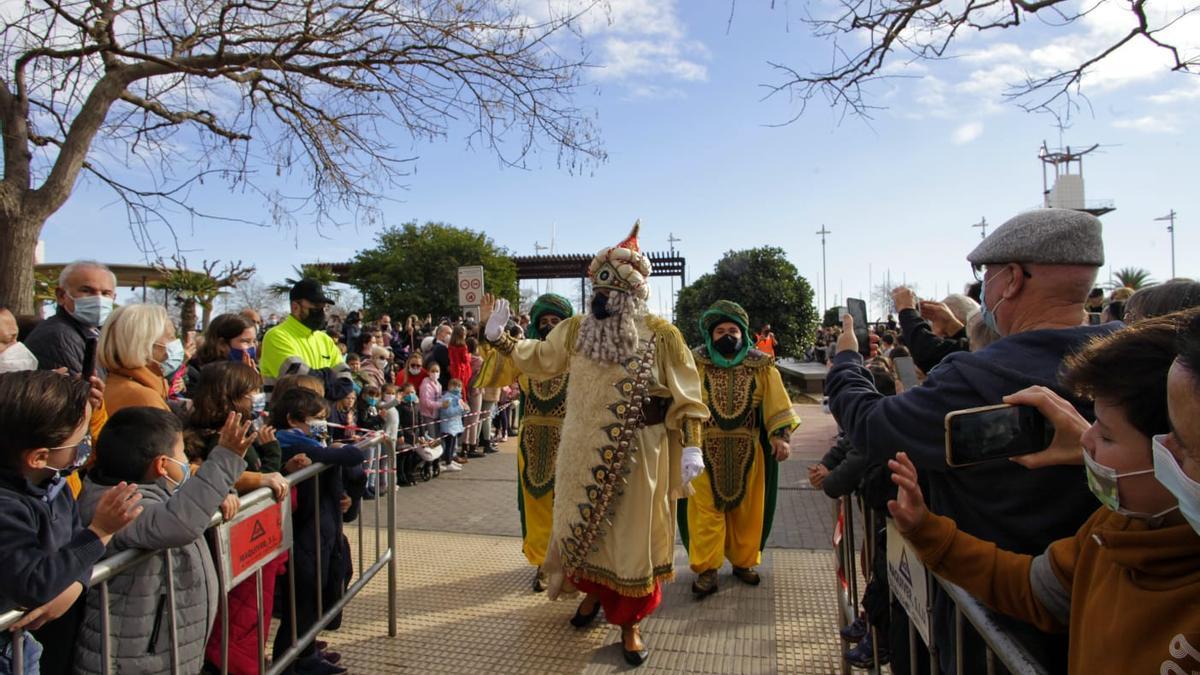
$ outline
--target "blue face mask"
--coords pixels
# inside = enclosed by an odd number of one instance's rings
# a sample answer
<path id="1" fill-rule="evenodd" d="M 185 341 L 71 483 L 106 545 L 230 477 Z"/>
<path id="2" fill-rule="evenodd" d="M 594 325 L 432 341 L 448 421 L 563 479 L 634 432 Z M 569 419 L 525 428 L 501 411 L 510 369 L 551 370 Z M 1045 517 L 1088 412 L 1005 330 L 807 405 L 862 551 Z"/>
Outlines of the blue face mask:
<path id="1" fill-rule="evenodd" d="M 368 407 L 372 407 L 377 405 L 378 399 L 371 397 L 365 397 L 365 401 Z"/>
<path id="2" fill-rule="evenodd" d="M 418 402 L 418 397 L 415 393 L 411 393 L 404 396 L 403 401 L 410 403 L 414 403 Z"/>
<path id="3" fill-rule="evenodd" d="M 191 476 L 191 465 L 187 462 L 181 462 L 171 457 L 167 457 L 167 460 L 180 466 L 182 473 L 182 478 L 177 482 L 168 475 L 164 475 L 163 478 L 174 486 L 174 490 L 178 490 Z"/>
<path id="4" fill-rule="evenodd" d="M 182 343 L 179 339 L 175 339 L 165 345 L 161 345 L 165 348 L 167 355 L 165 360 L 159 363 L 163 376 L 167 379 L 171 379 L 183 365 L 185 356 L 185 352 Z"/>
<path id="5" fill-rule="evenodd" d="M 1171 452 L 1164 444 L 1167 435 L 1160 435 L 1152 438 L 1152 443 L 1155 478 L 1177 499 L 1180 512 L 1196 533 L 1200 535 L 1200 484 L 1187 476 Z"/>
<path id="6" fill-rule="evenodd" d="M 986 300 L 986 277 L 981 285 L 980 294 L 980 308 L 982 320 L 986 326 L 998 335 L 1002 335 L 998 327 L 997 318 L 995 312 L 1006 298 L 1001 298 L 994 307 L 989 307 Z"/>
<path id="7" fill-rule="evenodd" d="M 250 361 L 255 361 L 257 357 L 256 347 L 251 347 L 245 350 L 239 349 L 231 348 L 229 352 L 229 360 L 236 362 L 244 362 L 247 355 Z"/>
<path id="8" fill-rule="evenodd" d="M 74 318 L 84 325 L 97 328 L 102 326 L 111 314 L 114 306 L 114 299 L 99 295 L 89 295 L 79 298 L 74 298 L 74 309 L 71 313 Z"/>

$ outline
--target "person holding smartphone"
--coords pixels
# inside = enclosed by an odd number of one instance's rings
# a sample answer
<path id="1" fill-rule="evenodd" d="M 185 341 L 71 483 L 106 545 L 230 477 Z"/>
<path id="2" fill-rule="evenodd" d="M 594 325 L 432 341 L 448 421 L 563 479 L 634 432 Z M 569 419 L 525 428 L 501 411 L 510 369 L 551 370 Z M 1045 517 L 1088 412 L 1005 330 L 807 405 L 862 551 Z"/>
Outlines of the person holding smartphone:
<path id="1" fill-rule="evenodd" d="M 1095 509 L 1095 500 L 1078 475 L 1078 467 L 1048 467 L 1032 471 L 1012 462 L 998 461 L 960 469 L 946 466 L 944 418 L 951 411 L 1002 403 L 1005 396 L 1038 384 L 1064 393 L 1056 380 L 1064 358 L 1094 338 L 1110 333 L 1120 325 L 1082 326 L 1083 304 L 1105 259 L 1100 220 L 1085 213 L 1062 209 L 1043 209 L 1022 213 L 992 232 L 966 259 L 981 279 L 981 311 L 984 321 L 1004 337 L 978 352 L 953 352 L 931 371 L 923 384 L 892 397 L 881 397 L 862 361 L 852 325 L 846 323 L 825 385 L 832 412 L 853 443 L 875 461 L 886 461 L 901 449 L 928 477 L 933 511 L 955 519 L 962 531 L 1018 553 L 1037 555 L 1053 541 L 1074 534 Z M 933 632 L 940 649 L 942 670 L 956 673 L 954 603 L 935 587 Z M 1015 624 L 1009 630 L 1056 670 L 1065 661 L 1067 642 L 1027 624 Z M 964 673 L 985 672 L 985 650 L 977 634 L 964 630 Z M 1090 418 L 1091 407 L 1086 401 L 1072 401 L 1080 413 Z"/>
<path id="2" fill-rule="evenodd" d="M 1009 402 L 1034 405 L 1055 424 L 1054 461 L 1083 462 L 1087 485 L 1101 505 L 1075 534 L 1053 542 L 1039 555 L 1015 553 L 959 530 L 952 518 L 930 514 L 916 481 L 917 469 L 903 452 L 889 464 L 900 493 L 888 506 L 899 530 L 934 573 L 962 587 L 996 610 L 1033 624 L 1048 632 L 1069 631 L 1069 673 L 1195 672 L 1200 666 L 1200 613 L 1182 609 L 1200 604 L 1200 535 L 1187 521 L 1184 505 L 1157 477 L 1162 463 L 1175 464 L 1176 459 L 1157 438 L 1171 431 L 1176 416 L 1169 416 L 1168 374 L 1175 360 L 1177 336 L 1192 318 L 1192 331 L 1200 334 L 1200 314 L 1193 312 L 1144 321 L 1091 343 L 1081 354 L 1069 358 L 1063 382 L 1078 394 L 1095 399 L 1096 422 L 1089 425 L 1066 400 L 1046 388 L 1032 388 L 1006 398 Z M 1194 386 L 1179 404 L 1196 406 Z M 1178 427 L 1192 429 L 1181 418 Z"/>

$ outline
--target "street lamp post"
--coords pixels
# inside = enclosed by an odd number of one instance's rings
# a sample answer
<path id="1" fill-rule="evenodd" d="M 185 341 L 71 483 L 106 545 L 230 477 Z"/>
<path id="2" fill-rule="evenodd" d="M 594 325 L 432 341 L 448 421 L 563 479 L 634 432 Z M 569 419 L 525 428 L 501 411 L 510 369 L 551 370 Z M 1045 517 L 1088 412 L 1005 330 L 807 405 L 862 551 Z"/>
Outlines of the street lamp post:
<path id="1" fill-rule="evenodd" d="M 986 239 L 986 232 L 987 224 L 986 217 L 982 217 L 980 222 L 972 225 L 971 227 L 980 228 L 981 234 L 981 239 Z"/>
<path id="2" fill-rule="evenodd" d="M 1177 214 L 1172 208 L 1167 215 L 1153 219 L 1156 221 L 1165 221 L 1169 222 L 1167 229 L 1170 234 L 1171 254 L 1171 275 L 1174 279 L 1176 275 L 1175 260 L 1175 244 L 1174 240 L 1175 222 Z"/>
<path id="3" fill-rule="evenodd" d="M 826 235 L 831 233 L 823 224 L 821 229 L 815 233 L 821 236 L 822 252 L 822 318 L 827 309 L 827 287 L 828 281 L 827 277 L 826 254 Z"/>

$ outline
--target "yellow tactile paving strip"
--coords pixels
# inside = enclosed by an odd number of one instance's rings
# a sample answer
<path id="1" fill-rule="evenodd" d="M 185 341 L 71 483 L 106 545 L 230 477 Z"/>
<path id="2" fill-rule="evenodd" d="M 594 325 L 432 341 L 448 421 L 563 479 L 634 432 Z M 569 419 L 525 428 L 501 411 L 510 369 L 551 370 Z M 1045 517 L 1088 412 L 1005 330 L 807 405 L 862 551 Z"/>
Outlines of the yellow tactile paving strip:
<path id="1" fill-rule="evenodd" d="M 532 573 L 521 554 L 519 539 L 507 536 L 401 530 L 398 543 L 399 636 L 387 638 L 385 576 L 382 572 L 347 609 L 341 630 L 323 635 L 353 673 L 606 673 L 630 671 L 617 645 L 620 631 L 599 621 L 591 629 L 578 631 L 566 623 L 576 607 L 573 601 L 550 602 L 528 589 Z M 835 673 L 840 644 L 836 635 L 833 561 L 830 551 L 770 549 L 764 555 L 762 586 L 752 589 L 722 570 L 720 593 L 697 603 L 688 590 L 693 577 L 681 548 L 677 549 L 678 580 L 666 587 L 663 606 L 643 627 L 652 655 L 638 673 Z M 353 552 L 357 555 L 357 531 L 348 526 Z M 375 548 L 368 530 L 365 550 L 370 554 Z"/>

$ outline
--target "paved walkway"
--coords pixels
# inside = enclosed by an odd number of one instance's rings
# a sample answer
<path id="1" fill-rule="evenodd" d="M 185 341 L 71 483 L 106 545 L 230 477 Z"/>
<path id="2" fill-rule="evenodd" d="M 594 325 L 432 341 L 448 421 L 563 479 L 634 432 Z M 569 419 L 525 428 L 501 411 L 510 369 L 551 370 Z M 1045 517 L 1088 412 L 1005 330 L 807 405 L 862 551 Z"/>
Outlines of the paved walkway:
<path id="1" fill-rule="evenodd" d="M 466 470 L 398 491 L 399 636 L 387 638 L 385 575 L 380 574 L 347 609 L 343 628 L 327 637 L 354 673 L 607 673 L 628 671 L 619 647 L 619 629 L 600 622 L 580 632 L 567 623 L 577 604 L 570 600 L 553 603 L 530 591 L 532 571 L 521 554 L 516 499 L 515 442 L 511 441 L 497 454 L 471 461 Z M 825 451 L 836 426 L 817 406 L 799 406 L 804 425 L 793 440 L 794 458 L 783 465 L 778 512 L 762 565 L 763 585 L 752 589 L 733 578 L 727 565 L 722 571 L 720 593 L 697 603 L 690 594 L 691 573 L 682 546 L 676 546 L 677 581 L 665 586 L 663 606 L 643 625 L 651 656 L 639 673 L 838 673 L 833 558 L 830 548 L 830 500 L 807 484 L 805 468 Z M 368 507 L 364 521 L 370 523 L 374 515 Z M 368 534 L 367 551 L 375 550 Z"/>

